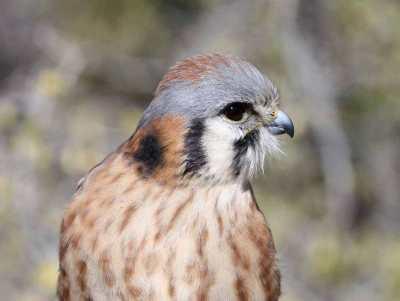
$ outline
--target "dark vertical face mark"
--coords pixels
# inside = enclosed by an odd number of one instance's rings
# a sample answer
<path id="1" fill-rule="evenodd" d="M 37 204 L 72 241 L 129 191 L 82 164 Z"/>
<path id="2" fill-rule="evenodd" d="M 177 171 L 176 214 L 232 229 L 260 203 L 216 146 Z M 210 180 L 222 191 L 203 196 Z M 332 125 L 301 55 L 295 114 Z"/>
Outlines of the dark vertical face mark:
<path id="1" fill-rule="evenodd" d="M 149 134 L 141 139 L 138 150 L 133 154 L 133 159 L 141 164 L 141 168 L 140 168 L 145 176 L 149 176 L 153 173 L 155 169 L 163 163 L 163 149 L 157 137 L 153 134 Z"/>
<path id="2" fill-rule="evenodd" d="M 256 147 L 256 143 L 259 138 L 259 132 L 258 130 L 254 130 L 250 132 L 246 135 L 246 136 L 239 140 L 237 140 L 234 144 L 234 149 L 235 153 L 234 158 L 232 164 L 233 171 L 235 176 L 238 176 L 243 166 L 243 163 L 242 158 L 246 153 L 249 148 L 249 147 L 254 148 Z"/>
<path id="3" fill-rule="evenodd" d="M 185 163 L 184 175 L 190 174 L 194 174 L 202 168 L 206 163 L 206 156 L 202 146 L 201 141 L 205 128 L 202 120 L 194 120 L 191 124 L 185 138 L 184 145 L 185 143 L 185 152 L 187 156 Z"/>

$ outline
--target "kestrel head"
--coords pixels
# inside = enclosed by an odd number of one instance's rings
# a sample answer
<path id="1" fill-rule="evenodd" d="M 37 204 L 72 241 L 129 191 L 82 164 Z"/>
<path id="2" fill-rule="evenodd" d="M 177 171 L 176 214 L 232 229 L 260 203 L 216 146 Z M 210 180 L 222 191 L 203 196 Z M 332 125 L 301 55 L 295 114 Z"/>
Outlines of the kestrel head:
<path id="1" fill-rule="evenodd" d="M 271 81 L 260 73 L 253 65 L 239 58 L 217 54 L 193 56 L 179 62 L 168 71 L 158 86 L 153 100 L 145 111 L 130 144 L 132 150 L 126 153 L 137 163 L 138 171 L 145 177 L 155 177 L 162 181 L 197 178 L 209 183 L 215 183 L 247 179 L 263 166 L 265 156 L 279 150 L 276 136 L 285 133 L 293 138 L 294 128 L 291 119 L 283 112 L 279 110 L 279 95 L 277 89 Z"/>

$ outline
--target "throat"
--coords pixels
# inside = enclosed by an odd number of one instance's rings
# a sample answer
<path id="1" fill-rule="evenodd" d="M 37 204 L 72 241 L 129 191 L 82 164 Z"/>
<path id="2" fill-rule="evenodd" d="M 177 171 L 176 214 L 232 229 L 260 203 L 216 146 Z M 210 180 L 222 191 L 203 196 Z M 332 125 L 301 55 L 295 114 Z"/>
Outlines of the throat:
<path id="1" fill-rule="evenodd" d="M 163 239 L 167 241 L 174 241 L 189 233 L 193 233 L 194 237 L 201 234 L 204 230 L 210 233 L 215 233 L 218 237 L 222 237 L 232 229 L 237 228 L 251 220 L 251 216 L 260 214 L 252 197 L 251 188 L 236 184 L 229 185 L 221 185 L 198 187 L 196 189 L 188 188 L 177 188 L 170 192 L 171 197 L 157 200 L 159 202 L 155 210 L 154 223 L 159 225 L 159 230 L 155 235 L 155 241 L 159 241 Z"/>

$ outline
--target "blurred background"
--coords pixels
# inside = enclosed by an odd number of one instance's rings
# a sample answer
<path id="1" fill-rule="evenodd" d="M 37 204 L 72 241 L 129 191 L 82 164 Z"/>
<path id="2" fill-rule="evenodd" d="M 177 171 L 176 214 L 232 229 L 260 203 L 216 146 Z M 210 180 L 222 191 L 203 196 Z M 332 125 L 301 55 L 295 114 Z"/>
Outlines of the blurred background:
<path id="1" fill-rule="evenodd" d="M 54 300 L 57 269 L 57 245 L 60 220 L 78 181 L 86 172 L 132 133 L 160 78 L 175 61 L 189 55 L 213 51 L 243 56 L 271 78 L 279 88 L 284 109 L 292 116 L 296 127 L 295 139 L 282 138 L 284 158 L 268 160 L 265 175 L 255 180 L 256 192 L 274 234 L 283 276 L 283 301 L 346 300 L 400 300 L 400 2 L 393 0 L 340 0 L 336 1 L 304 0 L 241 1 L 181 0 L 87 0 L 1 0 L 0 7 L 0 289 L 2 300 Z"/>

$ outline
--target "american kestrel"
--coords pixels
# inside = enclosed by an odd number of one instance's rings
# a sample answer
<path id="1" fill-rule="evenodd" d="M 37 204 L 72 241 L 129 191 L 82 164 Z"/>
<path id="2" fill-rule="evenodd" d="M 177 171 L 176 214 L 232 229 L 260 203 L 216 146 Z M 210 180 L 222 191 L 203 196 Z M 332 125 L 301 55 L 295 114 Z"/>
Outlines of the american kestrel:
<path id="1" fill-rule="evenodd" d="M 60 266 L 58 285 L 59 300 L 278 300 L 280 293 L 280 275 L 277 265 L 273 239 L 263 214 L 258 208 L 249 180 L 263 165 L 264 157 L 278 150 L 277 135 L 286 133 L 293 137 L 294 129 L 291 119 L 278 108 L 279 96 L 276 87 L 251 64 L 239 58 L 217 54 L 195 56 L 181 61 L 169 70 L 157 87 L 154 98 L 145 111 L 133 135 L 100 163 L 94 167 L 80 183 L 62 221 L 59 256 Z"/>

